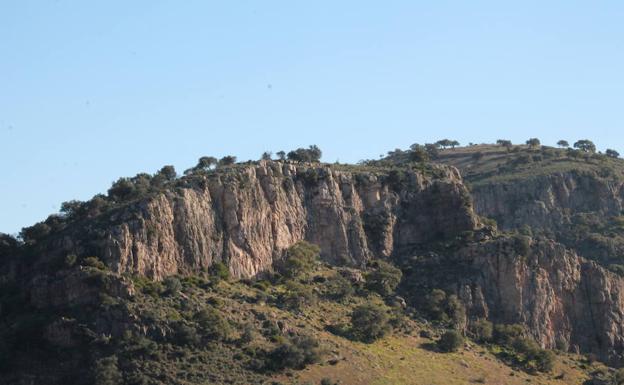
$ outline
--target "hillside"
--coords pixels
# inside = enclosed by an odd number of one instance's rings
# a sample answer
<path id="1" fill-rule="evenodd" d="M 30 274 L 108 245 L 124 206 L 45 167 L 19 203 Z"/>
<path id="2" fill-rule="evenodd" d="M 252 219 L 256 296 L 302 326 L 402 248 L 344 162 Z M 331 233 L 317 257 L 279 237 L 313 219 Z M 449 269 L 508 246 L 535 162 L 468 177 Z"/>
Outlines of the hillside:
<path id="1" fill-rule="evenodd" d="M 429 161 L 421 157 L 419 148 L 357 165 L 321 164 L 319 148 L 299 149 L 290 160 L 265 160 L 243 163 L 202 161 L 179 178 L 169 165 L 154 175 L 142 174 L 115 182 L 108 192 L 89 201 L 63 203 L 63 212 L 22 231 L 20 240 L 4 235 L 0 238 L 1 312 L 0 383 L 87 384 L 321 383 L 361 384 L 504 383 L 580 383 L 593 377 L 597 383 L 624 375 L 603 365 L 620 366 L 624 363 L 624 265 L 621 257 L 622 164 L 620 159 L 551 148 L 479 146 L 441 150 Z"/>
<path id="2" fill-rule="evenodd" d="M 480 145 L 442 151 L 436 162 L 452 165 L 459 168 L 470 189 L 475 210 L 478 214 L 495 220 L 500 229 L 520 231 L 528 235 L 541 235 L 557 240 L 587 258 L 595 260 L 617 272 L 621 272 L 624 261 L 624 220 L 622 216 L 624 207 L 624 160 L 603 155 L 545 147 L 530 149 L 525 146 L 515 146 L 510 151 L 501 146 Z M 482 154 L 475 158 L 474 153 Z"/>

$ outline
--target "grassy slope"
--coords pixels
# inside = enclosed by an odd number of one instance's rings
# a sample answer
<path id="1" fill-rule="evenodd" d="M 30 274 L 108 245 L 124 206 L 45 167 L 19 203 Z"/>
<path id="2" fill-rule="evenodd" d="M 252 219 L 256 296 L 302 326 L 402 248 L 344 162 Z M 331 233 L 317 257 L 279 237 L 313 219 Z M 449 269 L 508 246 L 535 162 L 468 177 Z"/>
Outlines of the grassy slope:
<path id="1" fill-rule="evenodd" d="M 235 364 L 236 375 L 211 376 L 212 380 L 232 381 L 232 383 L 244 383 L 246 377 L 250 382 L 273 381 L 285 384 L 317 384 L 325 377 L 346 385 L 367 384 L 438 384 L 442 385 L 475 383 L 498 384 L 580 384 L 588 377 L 588 368 L 579 357 L 570 355 L 559 355 L 554 373 L 533 375 L 512 368 L 496 357 L 491 349 L 469 342 L 465 350 L 455 353 L 438 353 L 429 348 L 435 339 L 419 337 L 419 330 L 428 330 L 435 334 L 435 330 L 414 321 L 408 321 L 410 332 L 396 332 L 372 344 L 356 342 L 332 334 L 324 330 L 326 325 L 346 322 L 351 309 L 365 299 L 360 297 L 353 297 L 345 303 L 322 300 L 316 305 L 297 312 L 280 309 L 270 305 L 253 303 L 240 299 L 253 297 L 259 291 L 241 283 L 222 283 L 209 296 L 217 294 L 224 301 L 221 310 L 233 324 L 257 323 L 258 314 L 263 314 L 269 319 L 282 321 L 297 332 L 312 334 L 321 341 L 326 353 L 320 363 L 312 365 L 302 371 L 290 370 L 267 377 L 250 372 Z M 219 371 L 227 359 L 202 365 L 190 370 Z M 193 288 L 186 292 L 202 302 L 206 298 L 200 289 Z M 267 348 L 272 344 L 261 337 L 251 345 Z M 166 363 L 169 373 L 180 372 L 179 363 Z M 217 349 L 212 356 L 232 356 L 225 350 Z M 283 290 L 280 285 L 269 289 L 269 294 L 276 294 Z M 191 381 L 178 383 L 197 383 Z M 554 378 L 563 374 L 562 378 Z"/>
<path id="2" fill-rule="evenodd" d="M 544 148 L 551 155 L 545 156 L 542 150 L 530 150 L 525 145 L 515 146 L 513 151 L 507 151 L 504 147 L 488 144 L 482 144 L 473 146 L 442 150 L 436 162 L 455 166 L 461 171 L 466 181 L 474 185 L 483 184 L 500 181 L 514 180 L 560 172 L 566 172 L 575 170 L 582 171 L 595 171 L 608 170 L 610 175 L 620 178 L 624 178 L 624 161 L 603 156 L 598 159 L 573 158 L 566 155 L 566 149 Z M 542 160 L 534 161 L 526 163 L 522 162 L 513 167 L 504 168 L 507 162 L 526 155 L 537 156 L 542 156 Z M 477 160 L 473 159 L 474 153 L 481 153 L 482 157 Z"/>
<path id="3" fill-rule="evenodd" d="M 346 385 L 372 384 L 383 385 L 446 385 L 475 383 L 494 384 L 579 384 L 589 377 L 579 366 L 577 359 L 567 355 L 559 356 L 554 373 L 533 375 L 511 368 L 497 358 L 484 347 L 469 343 L 464 351 L 453 353 L 439 353 L 426 349 L 432 340 L 411 335 L 393 335 L 371 344 L 356 343 L 349 341 L 338 341 L 345 359 L 334 365 L 314 365 L 295 375 L 294 379 L 284 376 L 280 378 L 284 383 L 319 383 L 322 378 L 328 378 Z"/>

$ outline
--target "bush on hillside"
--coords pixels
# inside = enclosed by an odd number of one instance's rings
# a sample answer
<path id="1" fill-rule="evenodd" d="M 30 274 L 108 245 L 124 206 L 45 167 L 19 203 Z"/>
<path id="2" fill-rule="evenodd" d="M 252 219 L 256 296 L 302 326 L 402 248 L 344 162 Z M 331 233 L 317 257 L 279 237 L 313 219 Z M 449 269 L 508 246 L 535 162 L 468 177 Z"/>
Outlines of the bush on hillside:
<path id="1" fill-rule="evenodd" d="M 117 385 L 123 383 L 123 378 L 121 373 L 118 367 L 118 361 L 116 356 L 111 356 L 100 359 L 95 362 L 94 373 L 94 385 Z"/>
<path id="2" fill-rule="evenodd" d="M 286 292 L 280 296 L 280 302 L 287 308 L 291 310 L 300 311 L 308 306 L 314 305 L 318 299 L 309 285 L 305 285 L 292 281 L 288 281 L 286 285 Z"/>
<path id="3" fill-rule="evenodd" d="M 370 290 L 378 293 L 384 297 L 393 293 L 400 282 L 402 277 L 402 273 L 401 270 L 387 262 L 380 260 L 375 262 L 374 266 L 374 270 L 366 274 L 366 288 Z"/>
<path id="4" fill-rule="evenodd" d="M 438 289 L 434 289 L 425 297 L 424 310 L 429 319 L 449 324 L 450 324 L 457 329 L 461 329 L 464 327 L 466 320 L 466 313 L 465 308 L 457 296 L 453 294 L 448 295 L 442 290 Z"/>
<path id="5" fill-rule="evenodd" d="M 495 342 L 501 345 L 511 345 L 513 341 L 517 338 L 522 337 L 525 333 L 524 327 L 519 324 L 498 324 L 494 326 L 493 334 L 493 338 Z"/>
<path id="6" fill-rule="evenodd" d="M 444 352 L 453 352 L 459 350 L 464 344 L 464 337 L 458 331 L 454 330 L 449 330 L 444 333 L 437 342 L 438 349 Z"/>
<path id="7" fill-rule="evenodd" d="M 320 250 L 318 246 L 305 241 L 299 241 L 286 250 L 286 255 L 279 265 L 279 270 L 286 278 L 293 278 L 311 270 L 319 256 Z"/>
<path id="8" fill-rule="evenodd" d="M 351 315 L 351 335 L 357 340 L 364 342 L 372 342 L 386 335 L 390 330 L 389 317 L 385 308 L 371 303 L 357 306 L 353 311 Z"/>
<path id="9" fill-rule="evenodd" d="M 311 336 L 297 336 L 281 344 L 268 353 L 265 365 L 268 370 L 277 371 L 288 368 L 300 370 L 305 368 L 307 365 L 319 362 L 322 355 L 319 342 Z"/>
<path id="10" fill-rule="evenodd" d="M 354 294 L 355 290 L 351 282 L 339 274 L 336 274 L 331 276 L 324 282 L 323 287 L 323 295 L 328 298 L 332 300 L 338 301 L 342 301 Z"/>
<path id="11" fill-rule="evenodd" d="M 199 327 L 200 333 L 205 337 L 211 340 L 223 340 L 227 339 L 230 333 L 230 326 L 226 319 L 222 316 L 220 312 L 212 307 L 207 307 L 196 313 L 194 318 Z"/>
<path id="12" fill-rule="evenodd" d="M 482 343 L 491 341 L 493 337 L 493 323 L 485 319 L 478 319 L 471 324 L 470 331 L 475 340 Z"/>
<path id="13" fill-rule="evenodd" d="M 230 277 L 230 275 L 229 268 L 222 262 L 216 262 L 211 265 L 210 270 L 210 276 L 218 280 L 223 280 L 227 281 Z"/>
<path id="14" fill-rule="evenodd" d="M 178 295 L 181 291 L 182 289 L 182 285 L 179 279 L 175 277 L 168 277 L 163 280 L 163 284 L 165 288 L 164 293 L 167 295 L 174 296 Z"/>

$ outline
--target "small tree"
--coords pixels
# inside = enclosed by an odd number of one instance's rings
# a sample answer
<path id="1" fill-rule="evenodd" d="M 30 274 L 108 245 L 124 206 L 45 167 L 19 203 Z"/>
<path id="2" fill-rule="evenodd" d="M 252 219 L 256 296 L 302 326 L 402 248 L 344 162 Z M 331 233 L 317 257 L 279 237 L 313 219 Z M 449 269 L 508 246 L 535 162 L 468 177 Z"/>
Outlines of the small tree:
<path id="1" fill-rule="evenodd" d="M 401 270 L 386 262 L 381 260 L 376 262 L 374 270 L 366 275 L 366 286 L 368 290 L 375 291 L 384 297 L 393 293 L 400 282 L 402 277 L 402 273 Z"/>
<path id="2" fill-rule="evenodd" d="M 562 148 L 568 148 L 569 146 L 569 145 L 568 141 L 564 140 L 559 140 L 557 143 L 558 146 Z"/>
<path id="3" fill-rule="evenodd" d="M 573 146 L 578 149 L 584 152 L 589 153 L 594 153 L 596 152 L 596 148 L 595 144 L 591 141 L 586 139 L 582 140 L 575 142 Z"/>
<path id="4" fill-rule="evenodd" d="M 279 160 L 284 161 L 286 158 L 286 152 L 284 151 L 279 151 L 275 154 L 278 156 Z"/>
<path id="5" fill-rule="evenodd" d="M 611 149 L 607 149 L 606 151 L 606 155 L 612 158 L 617 158 L 619 157 L 619 153 L 615 150 Z"/>
<path id="6" fill-rule="evenodd" d="M 445 148 L 451 146 L 453 141 L 452 141 L 448 139 L 444 139 L 437 141 L 435 144 L 441 147 Z"/>
<path id="7" fill-rule="evenodd" d="M 289 160 L 300 162 L 320 162 L 321 156 L 322 156 L 322 152 L 319 147 L 315 145 L 311 145 L 308 149 L 303 148 L 299 148 L 295 150 L 291 151 L 286 155 Z"/>
<path id="8" fill-rule="evenodd" d="M 530 138 L 530 139 L 526 141 L 526 145 L 530 146 L 528 147 L 531 148 L 538 148 L 541 144 L 540 140 L 537 138 Z"/>
<path id="9" fill-rule="evenodd" d="M 414 144 L 410 146 L 409 156 L 411 161 L 416 162 L 424 162 L 428 161 L 430 157 L 429 153 L 425 147 L 417 143 Z M 437 153 L 437 148 L 436 151 Z"/>
<path id="10" fill-rule="evenodd" d="M 157 175 L 161 175 L 165 180 L 170 181 L 175 180 L 177 176 L 176 170 L 175 170 L 174 166 L 170 165 L 165 165 L 167 166 L 162 167 L 157 174 Z"/>
<path id="11" fill-rule="evenodd" d="M 261 160 L 271 160 L 272 158 L 272 153 L 269 151 L 265 151 L 261 156 Z"/>
<path id="12" fill-rule="evenodd" d="M 158 188 L 162 187 L 168 182 L 174 181 L 177 177 L 177 174 L 173 165 L 166 165 L 159 170 L 154 176 L 151 181 L 151 185 Z"/>
<path id="13" fill-rule="evenodd" d="M 430 159 L 434 159 L 438 158 L 439 154 L 438 145 L 430 143 L 426 143 L 424 147 L 427 154 Z"/>
<path id="14" fill-rule="evenodd" d="M 508 151 L 510 150 L 512 146 L 512 142 L 510 140 L 498 139 L 496 143 L 500 146 L 505 147 L 507 150 Z"/>
<path id="15" fill-rule="evenodd" d="M 108 196 L 115 201 L 119 202 L 127 200 L 134 196 L 136 191 L 136 188 L 134 184 L 130 179 L 126 178 L 120 178 L 115 182 L 113 183 L 111 187 L 108 191 Z"/>
<path id="16" fill-rule="evenodd" d="M 462 335 L 458 331 L 454 330 L 448 330 L 443 334 L 437 342 L 437 345 L 440 350 L 444 352 L 453 352 L 459 350 L 464 344 L 464 339 Z"/>
<path id="17" fill-rule="evenodd" d="M 72 201 L 63 202 L 61 205 L 60 212 L 70 219 L 75 218 L 81 216 L 81 214 L 85 205 L 83 202 L 76 200 L 70 200 Z"/>
<path id="18" fill-rule="evenodd" d="M 199 159 L 197 165 L 196 164 L 195 169 L 202 170 L 206 170 L 211 168 L 217 165 L 217 161 L 218 162 L 216 158 L 211 156 L 204 156 L 200 158 Z"/>
<path id="19" fill-rule="evenodd" d="M 218 166 L 223 167 L 225 166 L 229 166 L 235 164 L 237 160 L 236 156 L 227 155 L 227 156 L 222 157 L 218 162 Z"/>
<path id="20" fill-rule="evenodd" d="M 368 303 L 359 306 L 354 309 L 351 315 L 352 334 L 355 339 L 365 342 L 372 342 L 382 337 L 389 332 L 390 328 L 389 323 L 389 318 L 386 309 L 372 303 Z"/>
<path id="21" fill-rule="evenodd" d="M 451 140 L 449 144 L 453 150 L 456 146 L 458 146 L 461 144 L 456 140 Z"/>

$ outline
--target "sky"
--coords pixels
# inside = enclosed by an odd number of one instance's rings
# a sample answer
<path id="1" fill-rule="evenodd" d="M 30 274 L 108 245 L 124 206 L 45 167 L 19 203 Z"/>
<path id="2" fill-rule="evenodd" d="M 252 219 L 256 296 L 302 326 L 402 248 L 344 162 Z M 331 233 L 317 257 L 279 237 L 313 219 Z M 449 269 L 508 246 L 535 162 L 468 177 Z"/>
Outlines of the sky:
<path id="1" fill-rule="evenodd" d="M 521 144 L 529 137 L 539 137 L 545 144 L 589 138 L 602 150 L 609 147 L 624 153 L 624 3 L 620 1 L 350 1 L 240 1 L 0 0 L 0 162 L 4 169 L 0 184 L 0 231 L 13 234 L 59 210 L 61 202 L 76 199 L 85 200 L 106 190 L 117 177 L 156 171 L 165 164 L 173 164 L 179 172 L 194 165 L 200 156 L 238 155 L 239 160 L 258 159 L 262 152 L 287 150 L 316 143 L 323 151 L 323 161 L 357 162 L 395 149 L 445 138 L 477 143 L 508 139 Z"/>

